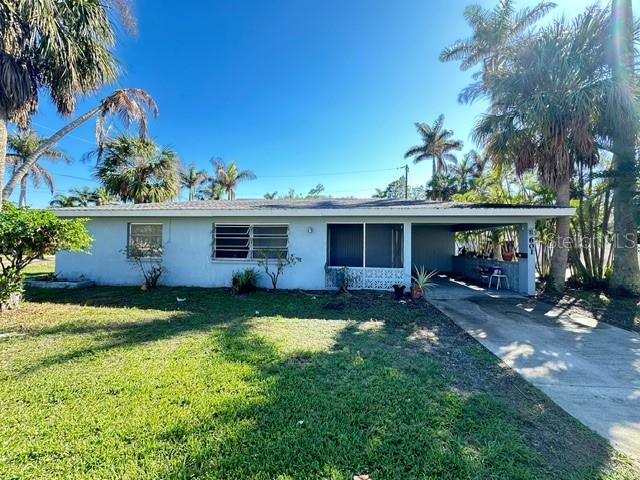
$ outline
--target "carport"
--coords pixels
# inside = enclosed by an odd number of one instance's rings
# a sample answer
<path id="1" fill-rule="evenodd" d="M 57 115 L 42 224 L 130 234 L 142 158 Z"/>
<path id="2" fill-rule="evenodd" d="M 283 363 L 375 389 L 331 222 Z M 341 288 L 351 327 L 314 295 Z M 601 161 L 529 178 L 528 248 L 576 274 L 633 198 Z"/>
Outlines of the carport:
<path id="1" fill-rule="evenodd" d="M 412 265 L 430 270 L 437 270 L 442 273 L 447 273 L 480 283 L 485 282 L 482 272 L 488 270 L 499 269 L 508 278 L 503 284 L 508 284 L 510 289 L 528 295 L 533 295 L 535 291 L 535 219 L 511 223 L 508 219 L 503 220 L 496 219 L 492 222 L 482 223 L 475 223 L 473 219 L 466 219 L 464 223 L 437 224 L 416 222 L 411 224 L 411 251 Z M 506 226 L 515 226 L 517 230 L 516 256 L 513 260 L 509 261 L 472 255 L 462 255 L 457 251 L 455 236 L 456 232 L 483 231 Z"/>

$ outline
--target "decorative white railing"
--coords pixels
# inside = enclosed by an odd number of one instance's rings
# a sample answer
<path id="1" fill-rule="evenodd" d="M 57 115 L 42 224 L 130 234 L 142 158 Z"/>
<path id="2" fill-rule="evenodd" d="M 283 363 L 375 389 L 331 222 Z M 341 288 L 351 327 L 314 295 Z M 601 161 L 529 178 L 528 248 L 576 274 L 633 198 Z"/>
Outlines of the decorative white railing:
<path id="1" fill-rule="evenodd" d="M 326 288 L 339 288 L 343 282 L 344 268 L 349 276 L 349 288 L 354 289 L 391 290 L 394 284 L 403 284 L 404 280 L 404 268 L 354 267 L 326 267 L 325 282 Z"/>

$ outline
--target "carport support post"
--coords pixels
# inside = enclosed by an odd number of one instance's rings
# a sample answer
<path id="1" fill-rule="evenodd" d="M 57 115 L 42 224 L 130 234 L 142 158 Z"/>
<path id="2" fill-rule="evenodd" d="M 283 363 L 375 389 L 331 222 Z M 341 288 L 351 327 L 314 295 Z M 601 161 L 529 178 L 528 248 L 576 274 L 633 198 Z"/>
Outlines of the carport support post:
<path id="1" fill-rule="evenodd" d="M 411 285 L 412 267 L 412 222 L 403 222 L 403 270 L 404 268 L 403 277 L 403 282 L 406 287 L 406 291 L 408 291 Z"/>
<path id="2" fill-rule="evenodd" d="M 519 279 L 518 291 L 526 295 L 535 295 L 536 290 L 535 285 L 535 221 L 531 221 L 523 224 L 518 224 L 518 248 L 520 253 L 526 255 L 520 255 L 518 259 Z"/>

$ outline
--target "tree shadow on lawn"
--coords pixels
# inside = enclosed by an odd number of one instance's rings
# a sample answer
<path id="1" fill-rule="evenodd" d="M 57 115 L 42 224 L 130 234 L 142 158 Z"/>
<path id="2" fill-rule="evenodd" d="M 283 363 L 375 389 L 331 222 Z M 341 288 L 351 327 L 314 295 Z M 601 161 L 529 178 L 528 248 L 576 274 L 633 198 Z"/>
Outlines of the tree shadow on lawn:
<path id="1" fill-rule="evenodd" d="M 605 441 L 588 430 L 513 372 L 499 365 L 492 355 L 451 324 L 439 324 L 438 320 L 416 328 L 383 323 L 377 327 L 354 323 L 341 330 L 331 351 L 282 356 L 272 344 L 255 335 L 249 323 L 239 322 L 224 326 L 216 337 L 227 360 L 254 365 L 256 381 L 265 385 L 261 395 L 252 399 L 235 399 L 211 416 L 165 432 L 163 441 L 198 446 L 183 452 L 178 468 L 164 473 L 164 478 L 350 478 L 357 474 L 368 474 L 375 479 L 422 478 L 598 478 L 610 469 L 614 453 Z M 217 431 L 233 431 L 227 436 L 215 435 Z M 232 423 L 240 428 L 227 428 Z"/>
<path id="2" fill-rule="evenodd" d="M 158 310 L 169 315 L 144 321 L 134 316 L 129 320 L 98 321 L 91 317 L 91 312 L 77 311 L 70 312 L 68 321 L 51 326 L 26 325 L 23 332 L 30 338 L 57 335 L 91 335 L 97 340 L 90 345 L 67 352 L 44 357 L 19 370 L 22 375 L 33 373 L 40 369 L 118 348 L 126 348 L 172 338 L 185 334 L 208 331 L 222 324 L 238 321 L 242 322 L 255 317 L 269 317 L 306 318 L 334 320 L 352 319 L 356 321 L 366 321 L 371 318 L 368 303 L 371 299 L 383 297 L 388 298 L 388 294 L 370 293 L 363 297 L 342 298 L 320 293 L 278 291 L 274 292 L 261 291 L 251 295 L 239 296 L 233 294 L 229 289 L 181 288 L 164 287 L 145 292 L 135 287 L 98 287 L 84 290 L 27 289 L 26 301 L 36 303 L 51 303 L 83 307 L 136 309 L 141 310 Z M 385 301 L 388 322 L 406 323 L 401 311 L 388 308 L 394 304 Z M 186 298 L 186 302 L 177 302 L 176 298 Z"/>
<path id="3" fill-rule="evenodd" d="M 152 475 L 167 478 L 350 478 L 353 474 L 366 473 L 375 478 L 600 478 L 618 458 L 609 445 L 555 405 L 428 304 L 399 304 L 389 301 L 389 294 L 365 293 L 347 297 L 301 293 L 260 293 L 239 299 L 222 290 L 164 288 L 154 292 L 98 288 L 88 297 L 77 290 L 58 294 L 29 292 L 29 300 L 99 306 L 120 306 L 175 311 L 175 296 L 188 297 L 184 305 L 167 319 L 125 323 L 75 327 L 71 323 L 36 334 L 99 333 L 103 342 L 95 347 L 43 359 L 37 369 L 101 351 L 127 347 L 199 331 L 211 331 L 210 346 L 228 362 L 250 365 L 252 373 L 245 379 L 257 388 L 254 394 L 234 397 L 159 435 L 160 446 L 174 457 L 170 468 Z M 255 329 L 256 310 L 261 318 L 349 320 L 328 351 L 284 353 Z"/>

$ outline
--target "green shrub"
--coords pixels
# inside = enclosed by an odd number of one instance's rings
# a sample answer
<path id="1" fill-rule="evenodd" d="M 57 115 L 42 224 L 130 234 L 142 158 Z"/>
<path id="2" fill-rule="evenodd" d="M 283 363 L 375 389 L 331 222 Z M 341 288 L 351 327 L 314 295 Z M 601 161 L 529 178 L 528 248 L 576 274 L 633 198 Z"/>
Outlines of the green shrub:
<path id="1" fill-rule="evenodd" d="M 5 202 L 0 213 L 0 309 L 15 307 L 22 291 L 23 270 L 33 261 L 45 255 L 51 255 L 61 250 L 84 251 L 90 246 L 92 240 L 85 227 L 86 219 L 60 219 L 52 211 L 26 208 L 18 208 L 9 202 Z"/>
<path id="2" fill-rule="evenodd" d="M 239 294 L 251 293 L 257 291 L 257 284 L 260 274 L 255 268 L 247 268 L 246 270 L 234 272 L 232 278 L 232 289 Z"/>

